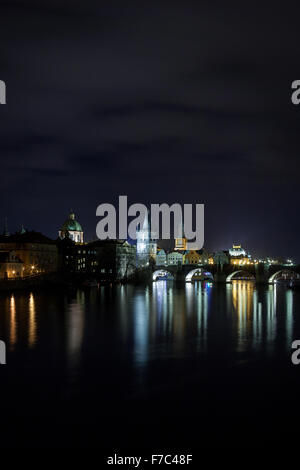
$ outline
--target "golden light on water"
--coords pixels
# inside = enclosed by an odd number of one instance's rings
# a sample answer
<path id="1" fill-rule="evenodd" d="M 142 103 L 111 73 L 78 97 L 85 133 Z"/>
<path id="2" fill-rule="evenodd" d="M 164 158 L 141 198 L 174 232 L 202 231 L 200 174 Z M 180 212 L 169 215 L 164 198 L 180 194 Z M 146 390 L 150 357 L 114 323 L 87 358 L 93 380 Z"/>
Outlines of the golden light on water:
<path id="1" fill-rule="evenodd" d="M 12 295 L 10 299 L 10 337 L 9 335 L 10 346 L 11 350 L 13 350 L 17 340 L 17 331 L 16 314 L 15 299 L 13 295 Z"/>
<path id="2" fill-rule="evenodd" d="M 28 346 L 31 348 L 35 345 L 36 341 L 36 315 L 35 302 L 33 294 L 31 292 L 29 300 L 29 319 L 28 340 Z"/>
<path id="3" fill-rule="evenodd" d="M 251 328 L 252 322 L 254 294 L 254 283 L 250 281 L 233 281 L 232 286 L 232 301 L 234 309 L 237 315 L 236 319 L 236 323 L 238 343 L 237 346 L 239 351 L 244 350 L 247 344 L 248 339 Z"/>

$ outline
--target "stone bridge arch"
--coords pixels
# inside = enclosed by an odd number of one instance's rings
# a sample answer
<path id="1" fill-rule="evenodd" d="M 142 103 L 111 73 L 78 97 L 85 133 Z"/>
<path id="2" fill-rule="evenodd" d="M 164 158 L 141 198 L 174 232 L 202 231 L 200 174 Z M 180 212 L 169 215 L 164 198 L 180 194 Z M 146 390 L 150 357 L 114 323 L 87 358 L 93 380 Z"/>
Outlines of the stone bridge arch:
<path id="1" fill-rule="evenodd" d="M 212 281 L 214 280 L 213 274 L 210 272 L 206 271 L 203 269 L 198 267 L 198 268 L 193 269 L 186 274 L 185 279 L 186 282 L 192 282 L 192 279 L 195 274 L 199 274 L 200 276 L 200 280 L 209 279 Z"/>
<path id="2" fill-rule="evenodd" d="M 255 281 L 255 276 L 247 271 L 241 270 L 237 270 L 228 275 L 226 279 L 226 282 L 230 282 L 233 280 L 251 280 Z M 238 275 L 240 276 L 237 276 Z"/>
<path id="3" fill-rule="evenodd" d="M 286 281 L 291 281 L 296 279 L 298 280 L 300 279 L 300 275 L 294 271 L 290 270 L 289 270 L 284 269 L 280 270 L 271 275 L 268 281 L 269 284 L 273 284 L 279 281 L 279 280 Z"/>
<path id="4" fill-rule="evenodd" d="M 167 269 L 162 268 L 162 269 L 155 270 L 152 275 L 152 280 L 155 281 L 159 278 L 162 277 L 167 277 L 167 279 L 174 280 L 174 273 L 171 271 Z"/>

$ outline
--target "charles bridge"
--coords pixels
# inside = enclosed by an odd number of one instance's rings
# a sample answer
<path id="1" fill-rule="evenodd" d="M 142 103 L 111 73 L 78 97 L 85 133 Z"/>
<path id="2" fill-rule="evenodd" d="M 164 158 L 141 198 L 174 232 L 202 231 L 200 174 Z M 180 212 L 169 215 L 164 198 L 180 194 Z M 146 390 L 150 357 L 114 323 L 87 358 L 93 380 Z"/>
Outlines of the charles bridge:
<path id="1" fill-rule="evenodd" d="M 182 282 L 192 282 L 196 280 L 208 280 L 214 282 L 230 283 L 234 280 L 251 280 L 257 283 L 265 283 L 272 284 L 279 281 L 286 282 L 291 282 L 295 280 L 300 280 L 300 266 L 292 266 L 258 263 L 260 264 L 240 265 L 242 266 L 232 265 L 213 265 L 209 264 L 205 265 L 196 265 L 192 264 L 157 266 L 153 266 L 153 281 L 164 278 Z"/>

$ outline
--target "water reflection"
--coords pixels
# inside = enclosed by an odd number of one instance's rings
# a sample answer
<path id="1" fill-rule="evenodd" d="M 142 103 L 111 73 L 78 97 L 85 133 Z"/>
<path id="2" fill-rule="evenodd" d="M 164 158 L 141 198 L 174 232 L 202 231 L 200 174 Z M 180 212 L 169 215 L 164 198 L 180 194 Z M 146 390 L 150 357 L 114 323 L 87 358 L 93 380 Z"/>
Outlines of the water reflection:
<path id="1" fill-rule="evenodd" d="M 294 307 L 293 303 L 294 297 L 294 293 L 290 290 L 276 285 L 269 285 L 264 291 L 264 296 L 259 299 L 257 288 L 253 282 L 236 281 L 231 286 L 227 288 L 227 294 L 232 288 L 232 302 L 237 321 L 236 325 L 237 333 L 237 347 L 239 351 L 243 351 L 250 346 L 250 339 L 252 339 L 251 344 L 254 349 L 261 348 L 266 345 L 269 352 L 275 349 L 277 338 L 285 334 L 286 339 L 285 346 L 289 351 L 293 338 L 294 319 L 293 316 Z M 284 316 L 284 327 L 279 330 L 278 322 L 280 316 Z"/>
<path id="2" fill-rule="evenodd" d="M 36 315 L 35 302 L 33 294 L 31 292 L 29 300 L 29 325 L 28 338 L 28 342 L 29 348 L 35 347 L 34 346 L 36 342 Z"/>
<path id="3" fill-rule="evenodd" d="M 270 285 L 268 289 L 267 296 L 267 323 L 266 327 L 267 331 L 267 341 L 269 348 L 272 348 L 274 344 L 274 340 L 276 335 L 277 319 L 276 320 L 277 298 L 277 286 L 275 285 Z"/>
<path id="4" fill-rule="evenodd" d="M 77 291 L 76 298 L 71 301 L 67 306 L 67 322 L 66 326 L 67 344 L 67 354 L 69 363 L 73 369 L 78 365 L 80 358 L 81 349 L 82 345 L 84 328 L 85 314 L 84 305 L 85 307 L 85 299 L 84 292 L 80 291 Z"/>
<path id="5" fill-rule="evenodd" d="M 291 344 L 293 340 L 293 294 L 291 290 L 287 290 L 285 295 L 286 301 L 286 347 L 289 348 L 291 347 Z"/>
<path id="6" fill-rule="evenodd" d="M 9 327 L 10 332 L 9 339 L 10 348 L 13 352 L 16 343 L 17 341 L 17 331 L 16 312 L 15 299 L 13 295 L 12 295 L 10 299 L 10 324 L 9 322 L 10 329 Z"/>
<path id="7" fill-rule="evenodd" d="M 181 287 L 175 288 L 172 283 L 165 281 L 158 281 L 153 284 L 152 293 L 152 313 L 151 322 L 155 327 L 156 333 L 160 335 L 167 343 L 167 351 L 171 352 L 177 356 L 186 354 L 187 350 L 187 344 L 191 337 L 195 338 L 197 350 L 205 350 L 207 339 L 207 321 L 212 288 L 212 284 L 208 282 L 204 283 L 199 282 L 193 283 L 188 283 Z"/>
<path id="8" fill-rule="evenodd" d="M 136 296 L 134 304 L 134 355 L 137 362 L 144 363 L 146 362 L 148 357 L 149 337 L 149 295 L 140 294 Z"/>
<path id="9" fill-rule="evenodd" d="M 6 296 L 2 306 L 7 312 L 0 320 L 1 331 L 7 334 L 5 339 L 10 346 L 10 351 L 16 351 L 20 343 L 26 349 L 37 349 L 37 344 L 48 342 L 53 347 L 61 348 L 59 355 L 64 354 L 71 369 L 78 368 L 82 360 L 83 345 L 94 352 L 102 345 L 112 345 L 114 355 L 129 355 L 134 364 L 143 366 L 153 359 L 182 358 L 208 353 L 215 350 L 216 343 L 234 353 L 265 352 L 272 355 L 278 346 L 289 352 L 292 341 L 300 334 L 295 328 L 296 311 L 300 306 L 300 297 L 298 293 L 281 286 L 257 286 L 254 282 L 236 281 L 227 285 L 219 285 L 208 282 L 196 282 L 178 286 L 170 281 L 158 281 L 149 287 L 117 286 L 110 288 L 102 288 L 86 292 L 79 290 L 71 295 L 64 293 L 35 293 Z M 43 341 L 39 342 L 39 335 L 43 335 Z M 107 351 L 108 357 L 112 353 Z"/>
<path id="10" fill-rule="evenodd" d="M 255 286 L 253 282 L 233 281 L 232 286 L 232 300 L 234 309 L 237 314 L 237 347 L 238 351 L 242 351 L 246 348 L 248 341 L 249 334 L 252 326 L 252 314 L 254 310 L 253 306 L 254 304 L 254 288 Z"/>
<path id="11" fill-rule="evenodd" d="M 258 291 L 254 290 L 253 295 L 253 347 L 256 348 L 261 344 L 262 338 L 262 306 L 261 302 L 258 301 L 258 297 L 257 292 Z"/>

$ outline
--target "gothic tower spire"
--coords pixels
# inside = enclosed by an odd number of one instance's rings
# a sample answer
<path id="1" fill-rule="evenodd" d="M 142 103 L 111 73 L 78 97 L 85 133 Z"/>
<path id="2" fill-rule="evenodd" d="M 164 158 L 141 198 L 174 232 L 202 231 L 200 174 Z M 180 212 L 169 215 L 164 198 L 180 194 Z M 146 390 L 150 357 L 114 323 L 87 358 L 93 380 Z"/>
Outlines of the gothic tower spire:
<path id="1" fill-rule="evenodd" d="M 9 236 L 10 234 L 8 230 L 8 226 L 7 217 L 5 217 L 4 224 L 4 228 L 3 235 L 5 236 Z"/>

